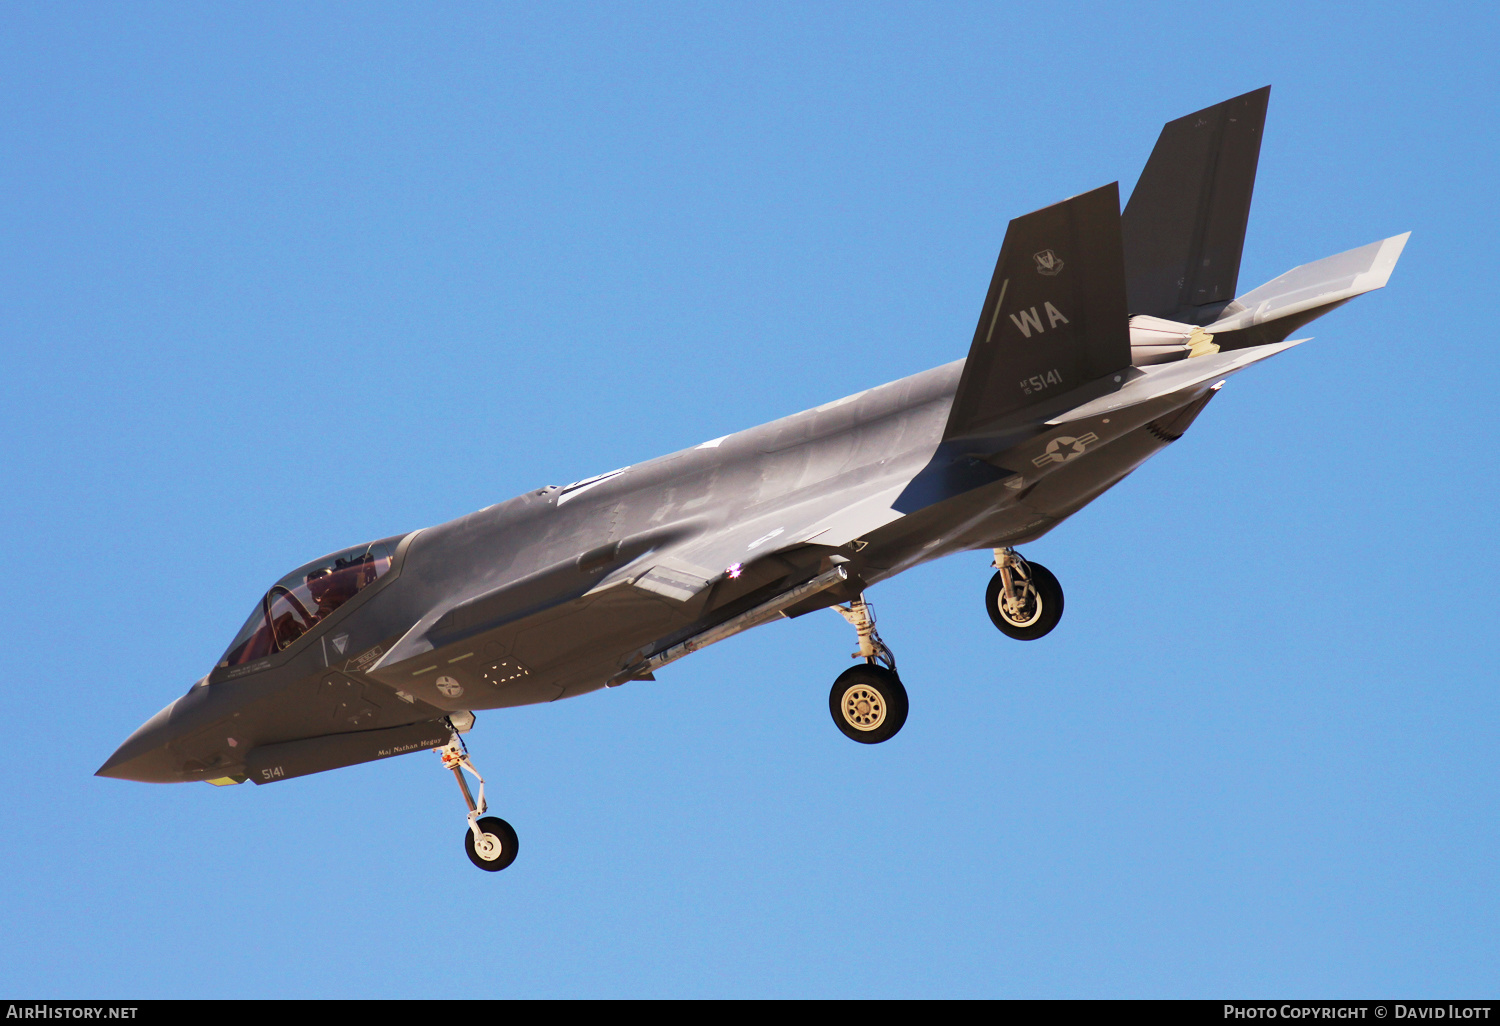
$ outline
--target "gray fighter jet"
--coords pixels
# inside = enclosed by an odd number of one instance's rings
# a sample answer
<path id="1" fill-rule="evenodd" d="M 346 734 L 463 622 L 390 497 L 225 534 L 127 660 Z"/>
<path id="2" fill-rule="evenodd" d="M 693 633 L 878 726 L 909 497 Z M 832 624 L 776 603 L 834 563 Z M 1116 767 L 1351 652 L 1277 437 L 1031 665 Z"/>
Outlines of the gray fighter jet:
<path id="1" fill-rule="evenodd" d="M 517 855 L 516 831 L 487 812 L 483 783 L 461 739 L 479 710 L 548 702 L 638 680 L 707 645 L 777 619 L 833 608 L 854 627 L 859 660 L 834 681 L 828 702 L 835 726 L 856 743 L 879 744 L 898 734 L 908 714 L 908 697 L 864 595 L 871 586 L 923 562 L 963 550 L 994 550 L 985 607 L 996 628 L 1013 639 L 1032 640 L 1050 633 L 1063 613 L 1063 591 L 1053 574 L 1014 549 L 1047 533 L 1185 432 L 1231 374 L 1297 344 L 1288 335 L 1317 316 L 1386 283 L 1408 236 L 1400 235 L 1302 266 L 1240 296 L 1235 291 L 1269 91 L 1266 87 L 1166 124 L 1123 214 L 1114 183 L 1010 221 L 967 358 L 672 454 L 561 486 L 541 488 L 441 525 L 345 549 L 297 568 L 265 592 L 213 671 L 129 736 L 98 775 L 153 782 L 267 783 L 422 749 L 437 749 L 468 802 L 467 854 L 483 870 L 505 869 Z"/>

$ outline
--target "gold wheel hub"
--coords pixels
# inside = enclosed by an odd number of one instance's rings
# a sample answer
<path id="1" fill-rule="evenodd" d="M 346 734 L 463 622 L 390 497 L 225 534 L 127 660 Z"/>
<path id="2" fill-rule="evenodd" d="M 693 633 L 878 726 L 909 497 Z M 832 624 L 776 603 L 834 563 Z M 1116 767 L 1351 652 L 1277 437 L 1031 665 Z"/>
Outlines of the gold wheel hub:
<path id="1" fill-rule="evenodd" d="M 846 689 L 841 701 L 840 706 L 845 722 L 855 729 L 863 731 L 871 731 L 880 727 L 886 719 L 887 711 L 885 700 L 881 693 L 868 685 L 856 684 Z"/>

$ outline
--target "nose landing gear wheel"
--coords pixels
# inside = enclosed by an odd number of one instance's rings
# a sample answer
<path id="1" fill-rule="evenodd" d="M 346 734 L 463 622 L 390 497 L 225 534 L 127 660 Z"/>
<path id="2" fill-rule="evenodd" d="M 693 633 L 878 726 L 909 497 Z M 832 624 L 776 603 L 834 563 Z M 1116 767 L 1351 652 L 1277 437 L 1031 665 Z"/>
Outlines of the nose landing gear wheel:
<path id="1" fill-rule="evenodd" d="M 1008 636 L 1018 640 L 1033 640 L 1043 637 L 1057 626 L 1063 611 L 1063 591 L 1055 576 L 1039 563 L 1028 562 L 1018 566 L 1013 562 L 1009 568 L 1012 575 L 1012 596 L 1007 596 L 1003 572 L 997 572 L 992 578 L 986 592 L 986 609 L 995 627 Z"/>
<path id="2" fill-rule="evenodd" d="M 513 863 L 518 853 L 518 838 L 516 832 L 505 820 L 495 817 L 479 818 L 477 825 L 479 836 L 477 843 L 474 830 L 468 830 L 465 834 L 465 848 L 471 862 L 481 869 L 492 872 L 501 871 Z"/>
<path id="3" fill-rule="evenodd" d="M 518 840 L 515 830 L 503 819 L 486 816 L 485 781 L 474 766 L 458 731 L 454 729 L 449 744 L 437 751 L 444 767 L 453 773 L 469 810 L 467 818 L 469 826 L 465 833 L 465 848 L 470 861 L 480 869 L 491 872 L 503 870 L 513 863 L 518 853 Z M 470 774 L 479 782 L 479 793 L 476 800 L 464 777 L 464 771 Z"/>
<path id="4" fill-rule="evenodd" d="M 908 699 L 903 685 L 895 673 L 881 666 L 868 664 L 851 667 L 839 676 L 832 687 L 829 698 L 830 712 L 838 728 L 850 739 L 867 744 L 881 743 L 894 736 L 903 726 L 908 714 Z"/>

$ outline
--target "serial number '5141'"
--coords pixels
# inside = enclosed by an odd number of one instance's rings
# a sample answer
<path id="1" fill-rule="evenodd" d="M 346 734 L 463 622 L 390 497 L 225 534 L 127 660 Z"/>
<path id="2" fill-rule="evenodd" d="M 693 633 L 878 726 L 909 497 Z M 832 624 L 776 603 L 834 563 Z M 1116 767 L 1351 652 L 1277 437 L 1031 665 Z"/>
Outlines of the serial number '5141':
<path id="1" fill-rule="evenodd" d="M 1033 376 L 1020 382 L 1024 395 L 1030 395 L 1056 385 L 1062 384 L 1062 378 L 1058 369 L 1053 369 L 1043 374 Z"/>

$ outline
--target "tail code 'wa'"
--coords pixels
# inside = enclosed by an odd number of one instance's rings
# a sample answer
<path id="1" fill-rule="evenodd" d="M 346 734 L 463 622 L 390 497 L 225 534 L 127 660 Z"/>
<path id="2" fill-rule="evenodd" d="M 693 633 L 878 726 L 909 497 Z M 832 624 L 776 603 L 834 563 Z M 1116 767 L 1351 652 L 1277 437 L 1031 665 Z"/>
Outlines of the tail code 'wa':
<path id="1" fill-rule="evenodd" d="M 1025 338 L 1029 339 L 1033 331 L 1039 333 L 1045 333 L 1036 306 L 1021 309 L 1019 314 L 1008 314 L 1010 319 Z M 1043 307 L 1048 319 L 1049 327 L 1056 328 L 1059 323 L 1066 324 L 1070 321 L 1049 301 L 1044 301 Z"/>

